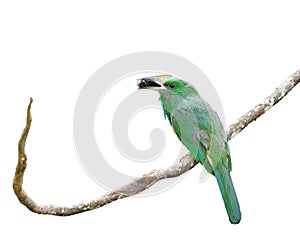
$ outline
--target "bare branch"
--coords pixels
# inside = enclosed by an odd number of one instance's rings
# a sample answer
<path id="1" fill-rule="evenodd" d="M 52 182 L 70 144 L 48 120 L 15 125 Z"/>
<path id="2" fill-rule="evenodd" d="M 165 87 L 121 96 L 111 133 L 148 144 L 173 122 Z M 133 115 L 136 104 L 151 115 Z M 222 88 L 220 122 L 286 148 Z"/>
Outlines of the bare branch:
<path id="1" fill-rule="evenodd" d="M 284 97 L 299 83 L 300 79 L 300 69 L 289 76 L 287 80 L 280 85 L 271 95 L 265 98 L 263 102 L 257 105 L 251 110 L 246 113 L 242 116 L 234 123 L 226 130 L 228 140 L 232 139 L 235 136 L 239 133 L 253 121 L 257 119 L 259 117 L 266 112 L 276 104 Z"/>
<path id="2" fill-rule="evenodd" d="M 176 177 L 192 169 L 198 162 L 189 154 L 181 158 L 179 163 L 166 169 L 153 170 L 153 171 L 139 178 L 117 190 L 108 193 L 87 203 L 82 203 L 69 207 L 62 207 L 51 205 L 40 205 L 34 202 L 25 192 L 22 187 L 24 174 L 27 164 L 27 158 L 25 151 L 26 140 L 30 129 L 32 119 L 31 116 L 31 111 L 32 98 L 30 98 L 30 102 L 27 109 L 27 116 L 26 125 L 19 141 L 19 150 L 18 163 L 16 169 L 13 185 L 14 191 L 20 202 L 30 210 L 36 213 L 60 216 L 67 216 L 95 209 L 103 206 L 119 199 L 135 195 L 147 189 L 157 182 L 163 179 Z M 226 130 L 228 141 L 239 133 L 253 121 L 255 120 L 271 108 L 290 92 L 300 81 L 300 70 L 297 70 L 269 96 L 261 103 L 259 104 L 242 116 Z"/>

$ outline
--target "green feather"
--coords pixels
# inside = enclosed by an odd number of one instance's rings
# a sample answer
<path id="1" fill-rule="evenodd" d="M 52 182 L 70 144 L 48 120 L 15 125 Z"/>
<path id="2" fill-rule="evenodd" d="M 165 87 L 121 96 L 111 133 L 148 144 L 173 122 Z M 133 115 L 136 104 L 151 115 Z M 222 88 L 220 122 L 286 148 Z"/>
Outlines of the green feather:
<path id="1" fill-rule="evenodd" d="M 160 80 L 163 85 L 160 89 L 155 88 L 160 94 L 160 98 L 165 116 L 169 121 L 172 126 L 174 131 L 179 139 L 199 162 L 204 166 L 207 171 L 216 177 L 229 218 L 230 222 L 236 224 L 240 222 L 241 218 L 241 214 L 239 205 L 235 190 L 231 179 L 230 172 L 232 168 L 231 163 L 230 153 L 225 132 L 222 124 L 217 114 L 205 100 L 200 96 L 195 88 L 190 84 L 182 80 L 168 76 L 161 77 L 156 75 L 152 81 Z"/>

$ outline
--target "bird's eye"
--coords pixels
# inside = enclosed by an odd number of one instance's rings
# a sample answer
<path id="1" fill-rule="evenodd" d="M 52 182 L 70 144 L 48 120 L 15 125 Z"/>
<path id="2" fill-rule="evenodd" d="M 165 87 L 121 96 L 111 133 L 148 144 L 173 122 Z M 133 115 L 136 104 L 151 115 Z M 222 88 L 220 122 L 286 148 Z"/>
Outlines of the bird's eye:
<path id="1" fill-rule="evenodd" d="M 175 84 L 173 83 L 171 83 L 170 86 L 170 88 L 175 88 Z"/>

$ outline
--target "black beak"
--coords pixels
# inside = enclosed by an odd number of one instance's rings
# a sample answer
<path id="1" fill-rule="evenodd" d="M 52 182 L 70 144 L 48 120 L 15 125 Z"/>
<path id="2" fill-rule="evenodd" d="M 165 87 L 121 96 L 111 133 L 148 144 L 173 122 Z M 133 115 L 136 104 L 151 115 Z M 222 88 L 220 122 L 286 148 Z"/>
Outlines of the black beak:
<path id="1" fill-rule="evenodd" d="M 162 87 L 162 85 L 158 82 L 158 78 L 157 80 L 153 78 L 143 78 L 138 80 L 137 85 L 140 89 L 143 89 L 151 87 Z"/>

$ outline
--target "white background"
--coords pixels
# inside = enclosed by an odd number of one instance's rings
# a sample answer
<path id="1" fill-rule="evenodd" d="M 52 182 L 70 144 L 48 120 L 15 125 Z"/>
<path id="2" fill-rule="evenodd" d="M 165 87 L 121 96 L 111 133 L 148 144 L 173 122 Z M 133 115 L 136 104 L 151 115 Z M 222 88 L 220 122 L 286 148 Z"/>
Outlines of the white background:
<path id="1" fill-rule="evenodd" d="M 146 198 L 130 198 L 119 201 L 97 210 L 69 217 L 42 216 L 32 213 L 19 203 L 12 190 L 12 181 L 17 160 L 17 143 L 25 122 L 25 111 L 30 96 L 34 97 L 32 129 L 27 144 L 28 164 L 24 187 L 32 198 L 42 204 L 70 205 L 90 200 L 105 192 L 86 175 L 77 158 L 73 143 L 72 130 L 73 111 L 77 97 L 86 80 L 103 64 L 122 55 L 139 51 L 153 50 L 170 52 L 185 57 L 200 67 L 213 83 L 222 100 L 228 125 L 274 90 L 288 75 L 300 67 L 299 7 L 296 1 L 250 1 L 246 4 L 241 1 L 162 1 L 144 1 L 53 1 L 46 4 L 41 1 L 2 1 L 0 5 L 0 79 L 1 83 L 0 96 L 1 113 L 0 142 L 0 208 L 1 244 L 60 244 L 73 243 L 114 244 L 119 243 L 142 244 L 216 244 L 221 242 L 225 244 L 279 243 L 299 244 L 299 170 L 299 103 L 300 89 L 296 88 L 281 102 L 230 142 L 233 165 L 233 178 L 243 214 L 242 222 L 236 226 L 229 224 L 215 180 L 211 178 L 200 184 L 198 180 L 201 166 L 197 166 L 176 186 L 164 193 Z"/>

